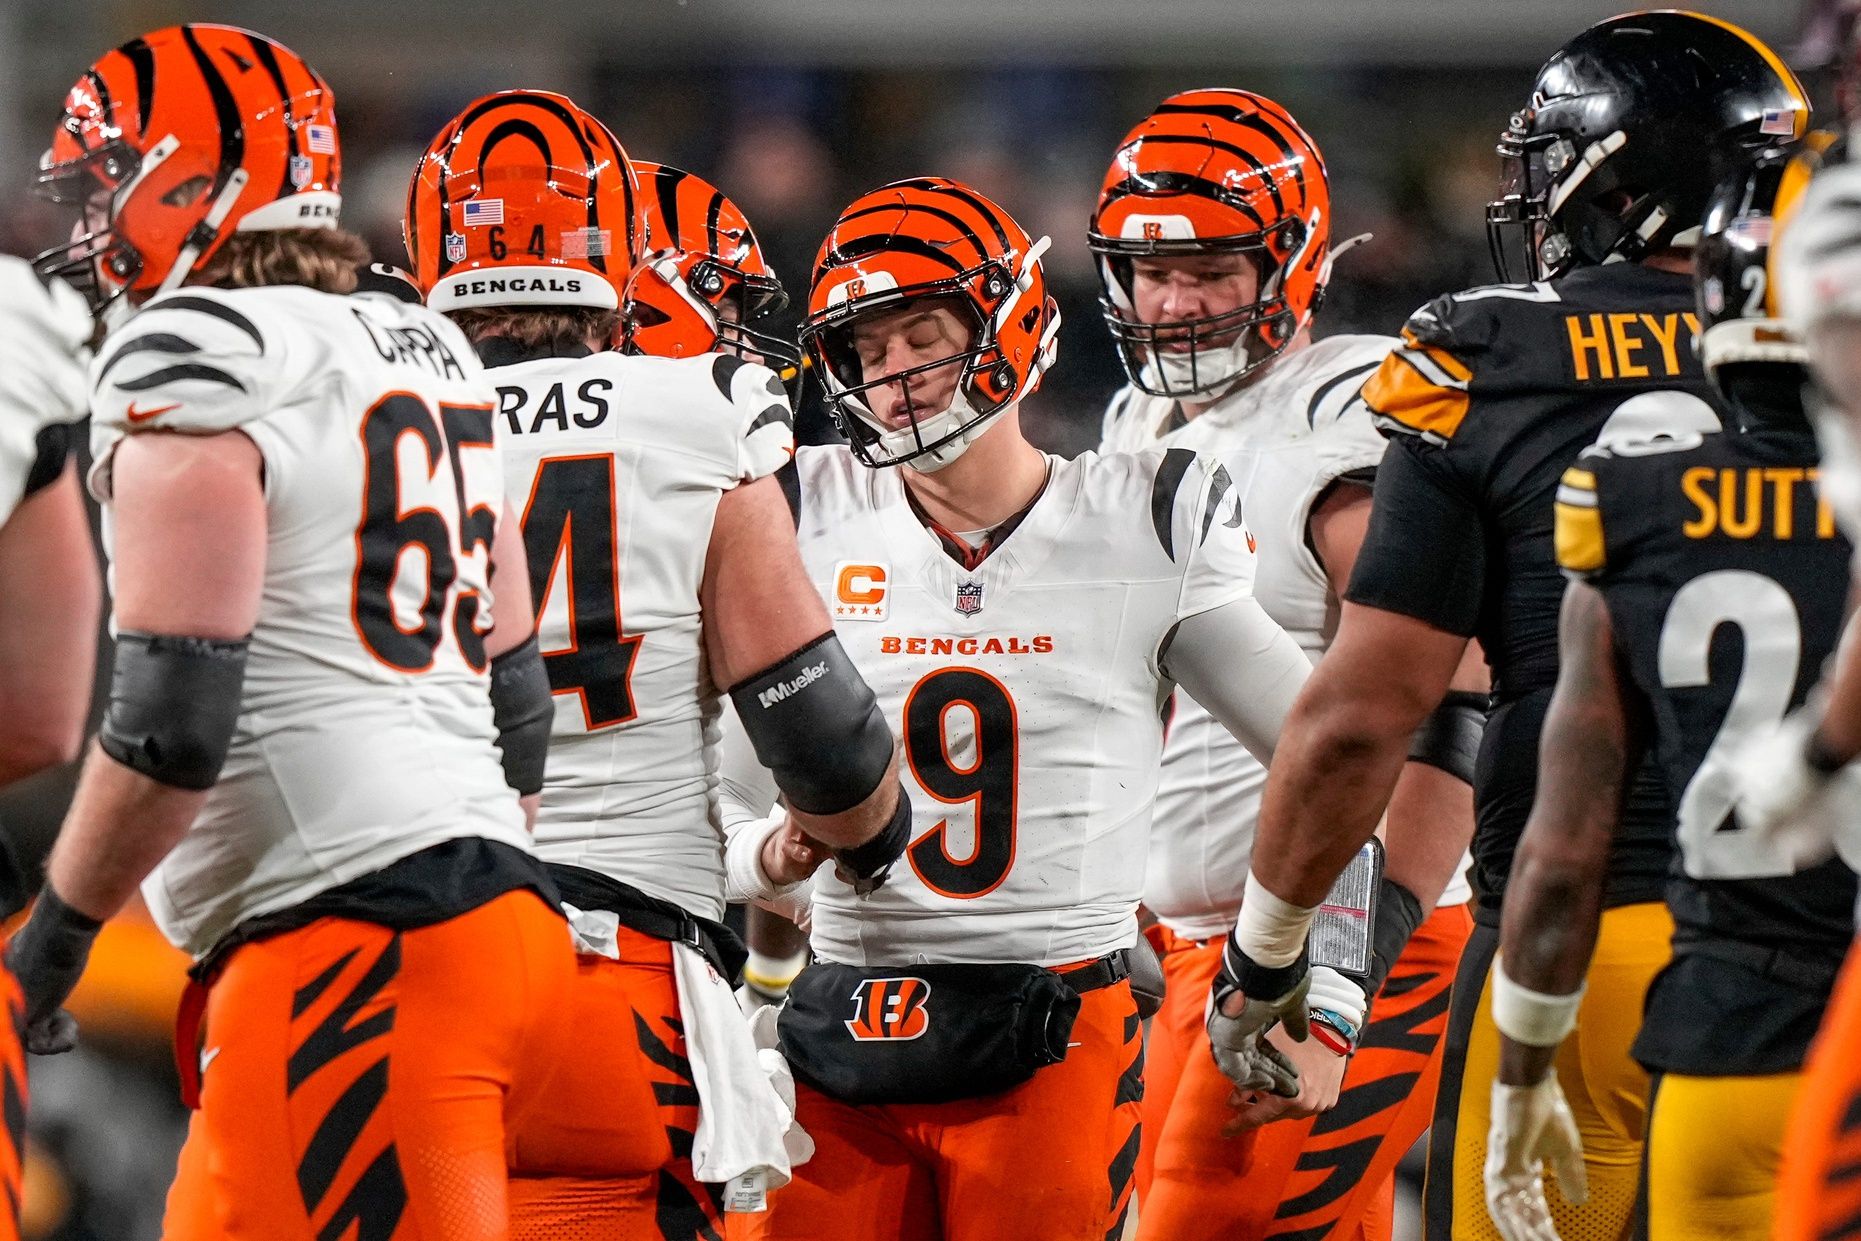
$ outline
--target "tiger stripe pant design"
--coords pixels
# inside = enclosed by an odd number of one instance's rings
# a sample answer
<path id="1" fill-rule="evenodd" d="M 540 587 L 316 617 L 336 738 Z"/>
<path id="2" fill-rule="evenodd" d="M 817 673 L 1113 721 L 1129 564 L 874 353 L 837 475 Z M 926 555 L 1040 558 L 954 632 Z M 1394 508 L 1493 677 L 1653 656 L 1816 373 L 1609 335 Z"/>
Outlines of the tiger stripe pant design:
<path id="1" fill-rule="evenodd" d="M 1180 1066 L 1173 1082 L 1150 1081 L 1146 1110 L 1146 1141 L 1155 1140 L 1155 1168 L 1139 1206 L 1139 1241 L 1243 1241 L 1250 1238 L 1317 1241 L 1322 1238 L 1387 1238 L 1392 1227 L 1394 1166 L 1426 1129 L 1431 1115 L 1454 971 L 1473 923 L 1464 905 L 1437 909 L 1418 929 L 1374 1004 L 1364 1040 L 1348 1068 L 1337 1106 L 1318 1117 L 1276 1122 L 1229 1139 L 1221 1131 L 1235 1113 L 1228 1103 L 1233 1087 L 1214 1065 L 1201 1017 L 1205 998 L 1219 963 L 1221 944 L 1199 946 L 1164 935 L 1168 998 L 1153 1025 L 1153 1044 L 1184 1040 L 1172 1057 Z"/>
<path id="2" fill-rule="evenodd" d="M 1861 940 L 1850 951 L 1807 1064 L 1804 1079 L 1787 1126 L 1777 1192 L 1774 1237 L 1779 1241 L 1845 1241 L 1861 1237 Z"/>
<path id="3" fill-rule="evenodd" d="M 574 958 L 561 917 L 532 893 L 519 890 L 446 922 L 401 933 L 365 922 L 326 918 L 301 929 L 243 946 L 232 954 L 208 997 L 201 1107 L 193 1116 L 163 1225 L 166 1241 L 502 1241 L 509 1235 L 508 1137 L 545 1093 L 542 1087 L 573 1050 L 572 1033 L 557 1019 L 571 986 Z"/>
<path id="4" fill-rule="evenodd" d="M 557 1076 L 542 1105 L 517 1133 L 511 1194 L 513 1241 L 724 1241 L 721 1187 L 696 1181 L 690 1162 L 700 1109 L 679 1008 L 671 945 L 622 926 L 617 932 L 618 960 L 587 956 L 578 958 L 576 983 L 562 1018 L 584 1041 L 571 1070 Z M 532 1175 L 528 1169 L 578 1169 L 572 1174 Z"/>
<path id="5" fill-rule="evenodd" d="M 795 1180 L 771 1195 L 767 1212 L 729 1216 L 731 1241 L 817 1241 L 821 1238 L 857 1238 L 861 1241 L 1000 1241 L 1004 1238 L 1038 1238 L 1042 1241 L 1118 1241 L 1132 1197 L 1132 1176 L 1137 1157 L 1143 1050 L 1141 1024 L 1127 983 L 1085 993 L 1064 1062 L 1042 1068 L 1027 1082 L 998 1094 L 946 1103 L 858 1106 L 842 1103 L 804 1085 L 798 1086 L 798 1119 L 817 1144 L 815 1156 L 795 1170 Z"/>
<path id="6" fill-rule="evenodd" d="M 0 1204 L 0 1241 L 19 1241 L 25 1154 L 25 1132 L 28 1092 L 28 1081 L 23 1043 L 24 1021 L 24 998 L 18 983 L 9 970 L 0 967 L 0 989 L 6 1005 L 6 1024 L 0 1035 L 0 1114 L 5 1126 L 4 1147 L 0 1147 L 0 1186 L 4 1186 L 4 1202 Z"/>

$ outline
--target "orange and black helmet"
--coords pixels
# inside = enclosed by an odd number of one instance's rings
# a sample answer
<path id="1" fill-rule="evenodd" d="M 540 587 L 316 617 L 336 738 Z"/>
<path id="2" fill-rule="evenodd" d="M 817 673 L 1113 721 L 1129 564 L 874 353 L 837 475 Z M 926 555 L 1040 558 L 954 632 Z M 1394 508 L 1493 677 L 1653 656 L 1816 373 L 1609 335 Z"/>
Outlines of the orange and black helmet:
<path id="1" fill-rule="evenodd" d="M 795 344 L 754 327 L 755 320 L 786 307 L 788 296 L 769 265 L 746 217 L 736 204 L 702 177 L 670 166 L 636 160 L 632 163 L 644 205 L 646 228 L 645 252 L 625 291 L 622 346 L 631 352 L 663 357 L 684 357 L 719 351 L 758 358 L 789 377 L 799 377 L 799 353 Z"/>
<path id="2" fill-rule="evenodd" d="M 1218 392 L 1274 359 L 1309 321 L 1321 302 L 1330 267 L 1330 203 L 1325 163 L 1315 143 L 1284 108 L 1260 95 L 1237 89 L 1200 89 L 1172 95 L 1123 139 L 1108 169 L 1090 226 L 1088 244 L 1099 260 L 1103 312 L 1132 384 L 1150 394 L 1183 398 Z M 1131 289 L 1134 260 L 1236 254 L 1250 260 L 1258 279 L 1256 299 L 1219 314 L 1172 322 L 1146 323 L 1138 318 Z"/>
<path id="3" fill-rule="evenodd" d="M 830 408 L 856 455 L 870 467 L 911 464 L 920 469 L 936 469 L 956 459 L 998 413 L 1031 394 L 1057 355 L 1059 308 L 1048 292 L 1039 259 L 1050 243 L 1046 237 L 1034 242 L 1006 212 L 974 189 L 945 178 L 925 177 L 896 181 L 858 198 L 841 213 L 815 259 L 802 342 L 825 389 Z M 969 348 L 954 357 L 872 378 L 865 376 L 853 343 L 852 324 L 869 313 L 887 313 L 917 299 L 942 299 L 973 321 Z M 950 407 L 915 415 L 907 425 L 893 428 L 873 414 L 865 394 L 884 384 L 901 383 L 914 373 L 959 363 L 962 369 Z"/>
<path id="4" fill-rule="evenodd" d="M 84 222 L 71 241 L 38 257 L 39 268 L 77 284 L 99 312 L 126 294 L 134 304 L 180 284 L 219 249 L 231 232 L 336 227 L 340 206 L 340 159 L 333 95 L 327 83 L 295 53 L 264 36 L 229 26 L 189 23 L 148 33 L 102 56 L 71 87 L 38 180 L 49 198 L 83 208 Z"/>
<path id="5" fill-rule="evenodd" d="M 622 146 L 605 125 L 563 95 L 515 89 L 479 98 L 439 132 L 421 159 L 409 188 L 403 232 L 414 279 L 432 308 L 440 310 L 528 305 L 590 307 L 617 310 L 645 233 L 634 173 Z"/>

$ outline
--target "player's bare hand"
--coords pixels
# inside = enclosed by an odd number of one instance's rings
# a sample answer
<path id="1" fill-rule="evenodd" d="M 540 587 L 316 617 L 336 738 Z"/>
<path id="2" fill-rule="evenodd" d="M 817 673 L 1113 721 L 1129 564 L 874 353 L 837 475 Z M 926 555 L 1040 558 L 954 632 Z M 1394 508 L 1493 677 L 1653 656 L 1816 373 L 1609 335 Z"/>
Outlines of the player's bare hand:
<path id="1" fill-rule="evenodd" d="M 1533 1086 L 1515 1086 L 1494 1082 L 1487 1157 L 1484 1172 L 1486 1198 L 1490 1214 L 1505 1241 L 1560 1241 L 1550 1213 L 1543 1185 L 1544 1164 L 1551 1165 L 1564 1199 L 1577 1206 L 1587 1201 L 1587 1184 L 1580 1135 L 1554 1072 Z"/>
<path id="2" fill-rule="evenodd" d="M 833 849 L 808 835 L 790 820 L 765 839 L 761 855 L 762 868 L 771 882 L 779 886 L 786 886 L 809 878 L 821 865 L 832 857 Z"/>
<path id="3" fill-rule="evenodd" d="M 1283 1027 L 1276 1027 L 1267 1034 L 1265 1042 L 1278 1051 L 1293 1065 L 1297 1075 L 1298 1091 L 1294 1098 L 1286 1098 L 1268 1093 L 1236 1089 L 1228 1101 L 1237 1112 L 1223 1128 L 1223 1136 L 1230 1137 L 1278 1120 L 1304 1118 L 1328 1111 L 1337 1104 L 1349 1058 L 1315 1039 L 1299 1042 L 1291 1039 Z"/>

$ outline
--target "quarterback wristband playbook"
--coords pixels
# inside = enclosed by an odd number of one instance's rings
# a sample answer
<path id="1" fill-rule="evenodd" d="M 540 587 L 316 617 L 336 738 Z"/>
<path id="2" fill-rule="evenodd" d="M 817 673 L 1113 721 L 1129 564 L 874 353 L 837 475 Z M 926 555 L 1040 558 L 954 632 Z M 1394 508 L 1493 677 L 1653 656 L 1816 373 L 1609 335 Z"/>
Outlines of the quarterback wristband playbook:
<path id="1" fill-rule="evenodd" d="M 493 708 L 493 719 L 507 785 L 524 797 L 541 791 L 553 716 L 553 697 L 535 634 L 526 641 L 494 658 L 490 665 L 490 696 Z"/>
<path id="2" fill-rule="evenodd" d="M 729 692 L 759 761 L 768 769 L 791 806 L 807 814 L 837 814 L 859 805 L 878 786 L 892 762 L 894 738 L 873 695 L 835 635 L 829 631 L 775 665 L 735 685 Z"/>
<path id="3" fill-rule="evenodd" d="M 1556 1047 L 1575 1026 L 1584 991 L 1561 995 L 1543 993 L 1524 987 L 1509 978 L 1502 959 L 1496 959 L 1493 970 L 1491 1010 L 1493 1021 L 1500 1033 L 1518 1043 L 1534 1047 Z"/>
<path id="4" fill-rule="evenodd" d="M 1439 706 L 1427 716 L 1413 737 L 1408 755 L 1409 760 L 1433 766 L 1469 784 L 1473 783 L 1476 763 L 1487 716 L 1487 695 L 1468 691 L 1450 691 Z"/>
<path id="5" fill-rule="evenodd" d="M 113 760 L 159 783 L 188 790 L 206 790 L 215 784 L 225 761 L 238 717 L 249 639 L 225 640 L 124 631 L 117 635 L 109 702 L 99 729 L 99 747 Z"/>

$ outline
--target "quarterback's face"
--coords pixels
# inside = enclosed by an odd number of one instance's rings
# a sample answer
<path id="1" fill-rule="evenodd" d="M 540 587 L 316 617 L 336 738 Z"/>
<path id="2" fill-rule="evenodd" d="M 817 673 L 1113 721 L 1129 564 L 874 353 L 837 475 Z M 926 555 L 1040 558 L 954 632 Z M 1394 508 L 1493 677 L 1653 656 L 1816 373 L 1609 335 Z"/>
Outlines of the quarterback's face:
<path id="1" fill-rule="evenodd" d="M 1138 258 L 1132 262 L 1131 297 L 1138 322 L 1159 326 L 1192 321 L 1230 313 L 1256 300 L 1258 291 L 1258 274 L 1252 262 L 1240 253 Z M 1161 349 L 1184 352 L 1192 347 L 1188 337 L 1172 341 L 1167 333 L 1160 334 Z M 1221 339 L 1201 344 L 1226 344 Z"/>
<path id="2" fill-rule="evenodd" d="M 868 390 L 865 400 L 872 413 L 894 429 L 944 411 L 951 404 L 961 372 L 964 355 L 972 348 L 971 331 L 951 306 L 933 302 L 919 302 L 861 318 L 852 326 L 852 341 L 864 382 L 870 383 L 917 368 L 924 369 Z"/>

